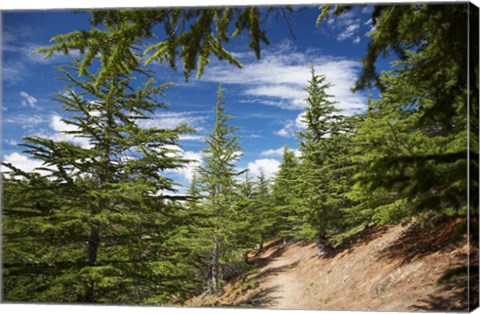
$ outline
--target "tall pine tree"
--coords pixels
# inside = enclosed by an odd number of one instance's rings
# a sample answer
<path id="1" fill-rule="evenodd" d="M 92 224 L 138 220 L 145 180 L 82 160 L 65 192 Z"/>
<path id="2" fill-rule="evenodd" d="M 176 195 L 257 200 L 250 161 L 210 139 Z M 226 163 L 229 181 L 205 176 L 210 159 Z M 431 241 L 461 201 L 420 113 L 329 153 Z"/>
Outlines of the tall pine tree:
<path id="1" fill-rule="evenodd" d="M 293 233 L 298 237 L 310 239 L 316 239 L 320 255 L 323 251 L 325 246 L 330 244 L 327 238 L 333 234 L 337 233 L 341 215 L 341 208 L 344 204 L 342 180 L 342 174 L 337 171 L 342 160 L 340 156 L 344 154 L 345 148 L 341 146 L 345 144 L 344 138 L 347 134 L 345 120 L 334 106 L 335 102 L 331 100 L 331 96 L 327 94 L 327 90 L 331 85 L 325 82 L 326 78 L 315 74 L 314 68 L 312 66 L 309 86 L 305 89 L 308 95 L 306 99 L 307 105 L 303 120 L 306 126 L 305 131 L 299 133 L 302 156 L 299 168 L 299 178 L 297 182 L 297 194 L 294 202 L 297 210 L 293 224 Z"/>
<path id="2" fill-rule="evenodd" d="M 176 292 L 189 277 L 176 265 L 177 251 L 166 244 L 175 223 L 174 208 L 161 192 L 175 189 L 174 182 L 162 175 L 162 171 L 182 167 L 187 161 L 167 148 L 177 143 L 179 135 L 189 130 L 185 125 L 174 129 L 141 128 L 139 122 L 149 118 L 154 111 L 166 107 L 158 99 L 162 96 L 167 85 L 156 86 L 152 78 L 146 77 L 143 86 L 136 88 L 131 85 L 134 77 L 111 71 L 98 83 L 97 76 L 87 71 L 78 79 L 79 62 L 73 66 L 60 69 L 68 84 L 56 99 L 70 115 L 62 120 L 68 127 L 67 135 L 87 139 L 88 145 L 82 147 L 65 141 L 56 141 L 49 138 L 27 137 L 22 144 L 32 157 L 43 162 L 42 175 L 25 173 L 8 164 L 12 171 L 11 176 L 24 179 L 19 184 L 25 184 L 35 191 L 49 195 L 49 199 L 23 205 L 10 201 L 4 214 L 7 221 L 17 221 L 13 224 L 6 224 L 5 235 L 4 273 L 6 282 L 22 282 L 33 273 L 41 274 L 43 282 L 40 289 L 31 284 L 21 297 L 15 293 L 18 287 L 6 284 L 4 294 L 5 300 L 20 301 L 131 303 L 165 302 L 169 294 Z M 36 246 L 43 248 L 38 251 L 19 251 L 13 248 Z"/>
<path id="3" fill-rule="evenodd" d="M 274 222 L 271 227 L 269 233 L 282 237 L 285 239 L 292 234 L 291 230 L 293 227 L 291 217 L 296 215 L 297 210 L 293 202 L 296 197 L 296 191 L 299 172 L 299 163 L 297 158 L 292 150 L 289 150 L 287 146 L 285 146 L 283 151 L 282 160 L 277 174 L 274 180 L 272 188 L 272 201 L 273 203 L 272 214 Z"/>
<path id="4" fill-rule="evenodd" d="M 232 243 L 235 239 L 234 227 L 234 219 L 237 215 L 235 206 L 237 183 L 236 178 L 243 172 L 237 170 L 235 163 L 240 156 L 240 149 L 238 141 L 238 137 L 234 135 L 236 128 L 232 127 L 226 123 L 232 118 L 225 113 L 223 95 L 223 91 L 220 85 L 217 93 L 216 118 L 213 131 L 206 140 L 208 147 L 203 150 L 206 155 L 205 165 L 199 168 L 200 179 L 205 195 L 205 201 L 204 208 L 210 215 L 210 228 L 205 235 L 210 239 L 211 261 L 210 264 L 210 277 L 211 293 L 216 294 L 221 291 L 221 283 L 223 279 L 224 272 L 228 263 L 232 258 Z"/>

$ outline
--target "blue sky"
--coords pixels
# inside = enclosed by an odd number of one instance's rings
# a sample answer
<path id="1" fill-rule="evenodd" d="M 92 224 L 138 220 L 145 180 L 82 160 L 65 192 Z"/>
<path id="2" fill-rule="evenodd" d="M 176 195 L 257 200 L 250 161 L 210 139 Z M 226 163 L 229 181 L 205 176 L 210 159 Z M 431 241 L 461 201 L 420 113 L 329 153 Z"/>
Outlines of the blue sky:
<path id="1" fill-rule="evenodd" d="M 324 74 L 334 86 L 329 90 L 346 115 L 364 110 L 366 106 L 366 92 L 352 93 L 350 89 L 361 71 L 360 60 L 365 53 L 371 26 L 369 20 L 372 7 L 358 6 L 340 18 L 332 19 L 315 28 L 315 22 L 319 12 L 318 7 L 307 7 L 299 13 L 292 15 L 293 37 L 284 20 L 273 16 L 266 21 L 265 28 L 271 44 L 262 48 L 262 58 L 258 61 L 247 48 L 247 41 L 245 36 L 232 41 L 227 47 L 244 65 L 243 70 L 213 59 L 199 80 L 193 78 L 186 84 L 181 71 L 175 72 L 162 65 L 150 65 L 159 84 L 172 80 L 177 85 L 167 89 L 165 100 L 169 105 L 169 110 L 158 111 L 149 125 L 172 127 L 187 122 L 198 130 L 198 134 L 185 136 L 181 140 L 181 147 L 187 158 L 201 160 L 204 136 L 211 131 L 214 117 L 213 112 L 218 84 L 223 83 L 226 112 L 234 116 L 230 124 L 240 127 L 238 133 L 243 154 L 238 163 L 239 168 L 249 168 L 252 175 L 257 175 L 262 168 L 270 178 L 275 172 L 281 159 L 282 148 L 285 144 L 296 150 L 298 141 L 294 136 L 302 127 L 300 117 L 305 107 L 305 88 L 310 75 L 310 65 L 315 65 L 317 74 Z M 77 14 L 67 11 L 3 12 L 2 49 L 2 105 L 3 113 L 2 158 L 26 170 L 31 170 L 40 163 L 30 159 L 17 145 L 25 136 L 34 135 L 47 136 L 54 139 L 71 141 L 79 145 L 89 145 L 83 140 L 60 133 L 70 127 L 61 121 L 63 114 L 59 104 L 51 100 L 56 92 L 61 92 L 64 82 L 54 79 L 59 76 L 54 67 L 69 61 L 69 57 L 57 55 L 47 60 L 31 53 L 36 48 L 47 45 L 51 37 L 76 30 L 89 28 L 88 14 Z M 184 185 L 188 185 L 194 165 L 181 171 L 168 174 Z"/>

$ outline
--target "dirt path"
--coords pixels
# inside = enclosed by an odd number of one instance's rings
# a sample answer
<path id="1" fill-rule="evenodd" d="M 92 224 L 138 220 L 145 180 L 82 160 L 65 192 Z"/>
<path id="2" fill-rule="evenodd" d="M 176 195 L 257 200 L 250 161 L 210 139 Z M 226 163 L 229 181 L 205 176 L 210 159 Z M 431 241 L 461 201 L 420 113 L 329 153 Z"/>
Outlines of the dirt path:
<path id="1" fill-rule="evenodd" d="M 467 274 L 460 271 L 466 271 L 468 254 L 478 257 L 478 250 L 468 246 L 465 236 L 454 245 L 450 240 L 455 233 L 462 219 L 442 221 L 435 229 L 421 230 L 406 226 L 384 226 L 366 229 L 360 232 L 334 254 L 320 258 L 316 256 L 315 245 L 311 243 L 291 242 L 285 245 L 278 240 L 265 245 L 261 252 L 252 252 L 249 257 L 250 261 L 256 264 L 258 270 L 226 286 L 224 295 L 213 298 L 203 295 L 189 301 L 188 306 L 230 305 L 244 307 L 313 310 L 386 311 L 465 311 L 468 305 L 467 292 Z M 457 277 L 446 280 L 444 284 L 439 284 L 439 280 L 453 271 L 459 273 Z M 474 266 L 473 270 L 477 269 L 473 282 L 478 283 L 478 266 Z M 475 289 L 473 295 L 478 295 L 478 284 Z M 474 265 L 478 265 L 477 258 Z"/>
<path id="2" fill-rule="evenodd" d="M 298 247 L 295 253 L 289 250 L 289 254 L 283 254 L 283 250 L 275 251 L 271 254 L 264 257 L 271 260 L 268 264 L 260 270 L 256 277 L 259 281 L 259 284 L 262 288 L 258 294 L 259 298 L 256 300 L 255 304 L 263 307 L 285 309 L 295 309 L 308 307 L 308 300 L 305 299 L 305 287 L 302 282 L 296 280 L 297 274 L 296 269 L 298 265 L 312 251 L 301 250 L 301 247 Z M 282 252 L 273 258 L 270 255 L 280 252 Z"/>
<path id="3" fill-rule="evenodd" d="M 298 308 L 298 305 L 295 300 L 299 298 L 298 294 L 301 290 L 298 283 L 295 279 L 294 273 L 291 271 L 298 263 L 300 259 L 292 260 L 292 258 L 282 257 L 283 256 L 276 258 L 266 267 L 261 272 L 268 272 L 269 274 L 262 283 L 265 291 L 268 291 L 265 296 L 269 301 L 267 307 L 289 309 Z"/>
<path id="4" fill-rule="evenodd" d="M 437 285 L 436 281 L 444 275 L 447 271 L 464 267 L 468 248 L 464 242 L 454 246 L 448 243 L 457 222 L 442 224 L 441 232 L 434 230 L 421 232 L 401 226 L 381 227 L 365 231 L 359 235 L 355 243 L 331 257 L 317 258 L 314 244 L 300 243 L 274 244 L 253 259 L 259 261 L 260 271 L 252 277 L 258 281 L 257 288 L 231 303 L 251 305 L 255 307 L 284 309 L 349 310 L 363 311 L 368 310 L 397 311 L 428 310 L 464 310 L 466 306 L 466 278 L 458 278 L 458 282 L 452 282 L 444 286 Z"/>

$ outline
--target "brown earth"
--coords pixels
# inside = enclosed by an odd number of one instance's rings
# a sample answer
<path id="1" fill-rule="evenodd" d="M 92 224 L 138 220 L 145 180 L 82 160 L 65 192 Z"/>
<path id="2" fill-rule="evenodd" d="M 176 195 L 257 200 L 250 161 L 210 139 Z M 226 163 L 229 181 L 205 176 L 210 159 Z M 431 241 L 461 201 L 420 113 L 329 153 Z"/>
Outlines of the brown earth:
<path id="1" fill-rule="evenodd" d="M 455 245 L 451 240 L 455 236 L 464 220 L 458 219 L 438 223 L 436 228 L 424 230 L 413 224 L 406 227 L 398 225 L 367 228 L 356 235 L 346 245 L 327 256 L 317 258 L 314 244 L 302 242 L 292 242 L 285 244 L 278 241 L 270 243 L 260 252 L 251 255 L 251 262 L 258 264 L 258 271 L 243 277 L 227 285 L 223 295 L 214 298 L 203 295 L 190 300 L 185 304 L 189 306 L 244 306 L 286 309 L 405 311 L 468 311 L 468 269 L 475 285 L 469 289 L 473 291 L 470 304 L 478 304 L 478 250 L 469 248 L 466 236 L 461 236 Z M 469 253 L 472 259 L 470 264 L 474 267 L 467 268 Z"/>

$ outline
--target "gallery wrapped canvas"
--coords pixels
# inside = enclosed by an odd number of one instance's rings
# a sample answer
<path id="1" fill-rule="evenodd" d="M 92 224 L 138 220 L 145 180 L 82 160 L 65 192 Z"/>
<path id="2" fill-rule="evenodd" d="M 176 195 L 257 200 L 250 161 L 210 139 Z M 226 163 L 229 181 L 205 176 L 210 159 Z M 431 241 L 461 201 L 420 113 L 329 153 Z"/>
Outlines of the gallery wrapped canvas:
<path id="1" fill-rule="evenodd" d="M 226 4 L 222 6 L 175 6 L 33 11 L 10 10 L 2 12 L 2 242 L 2 302 L 181 307 L 219 307 L 316 310 L 387 311 L 470 311 L 478 307 L 478 189 L 478 117 L 478 46 L 479 32 L 478 7 L 468 2 L 443 3 L 413 3 L 291 4 Z"/>

